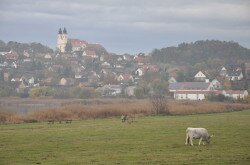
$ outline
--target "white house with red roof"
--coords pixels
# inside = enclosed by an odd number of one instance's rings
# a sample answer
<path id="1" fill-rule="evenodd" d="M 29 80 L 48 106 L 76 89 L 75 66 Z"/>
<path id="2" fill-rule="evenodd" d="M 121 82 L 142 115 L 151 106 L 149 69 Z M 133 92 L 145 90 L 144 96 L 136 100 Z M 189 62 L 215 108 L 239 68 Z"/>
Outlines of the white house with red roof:
<path id="1" fill-rule="evenodd" d="M 117 78 L 117 81 L 120 82 L 130 82 L 128 81 L 134 82 L 134 79 L 132 75 L 131 74 L 123 73 L 124 74 L 120 74 Z"/>
<path id="2" fill-rule="evenodd" d="M 69 40 L 72 46 L 72 51 L 80 51 L 87 47 L 88 43 L 86 41 L 77 39 L 69 39 L 68 42 Z"/>
<path id="3" fill-rule="evenodd" d="M 82 55 L 83 57 L 92 58 L 98 58 L 98 57 L 95 52 L 96 51 L 86 50 L 82 52 L 84 53 Z"/>
<path id="4" fill-rule="evenodd" d="M 135 72 L 136 75 L 141 76 L 145 74 L 147 70 L 147 68 L 145 67 L 140 67 L 142 68 L 138 68 Z"/>
<path id="5" fill-rule="evenodd" d="M 169 84 L 169 91 L 174 93 L 174 99 L 179 100 L 204 100 L 206 96 L 206 95 L 213 94 L 217 95 L 220 94 L 224 95 L 225 97 L 229 97 L 235 99 L 241 98 L 242 99 L 247 96 L 248 96 L 248 92 L 245 90 L 216 90 L 213 83 L 203 82 L 175 82 L 177 83 L 173 83 Z"/>
<path id="6" fill-rule="evenodd" d="M 11 60 L 17 60 L 19 56 L 19 54 L 17 52 L 13 51 L 10 52 L 5 54 L 6 59 Z"/>
<path id="7" fill-rule="evenodd" d="M 139 76 L 141 76 L 145 74 L 146 72 L 155 73 L 159 71 L 161 69 L 156 65 L 145 65 L 141 67 L 136 70 L 135 73 L 136 74 Z"/>

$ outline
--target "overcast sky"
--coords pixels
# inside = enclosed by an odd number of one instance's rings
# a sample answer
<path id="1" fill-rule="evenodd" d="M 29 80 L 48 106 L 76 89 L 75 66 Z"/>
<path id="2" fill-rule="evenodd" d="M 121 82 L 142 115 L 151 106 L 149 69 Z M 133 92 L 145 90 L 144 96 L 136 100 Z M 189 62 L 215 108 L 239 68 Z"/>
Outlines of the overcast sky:
<path id="1" fill-rule="evenodd" d="M 135 54 L 141 52 L 149 53 L 155 48 L 159 48 L 171 46 L 177 46 L 179 43 L 200 40 L 212 39 L 239 42 L 239 44 L 250 49 L 250 0 L 183 0 L 0 0 L 0 39 L 6 42 L 11 40 L 22 42 L 40 42 L 55 49 L 57 33 L 60 27 L 66 27 L 70 38 L 76 38 L 85 40 L 91 43 L 101 43 L 109 52 L 122 53 L 130 53 Z"/>

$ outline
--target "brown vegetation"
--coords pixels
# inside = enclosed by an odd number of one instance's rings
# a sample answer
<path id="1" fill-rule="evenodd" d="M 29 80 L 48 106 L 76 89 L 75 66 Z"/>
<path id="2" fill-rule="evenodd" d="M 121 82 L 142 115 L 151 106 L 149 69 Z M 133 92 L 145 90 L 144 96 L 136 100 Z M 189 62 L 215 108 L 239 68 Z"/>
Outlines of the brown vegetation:
<path id="1" fill-rule="evenodd" d="M 71 104 L 65 105 L 60 108 L 51 109 L 45 110 L 40 110 L 27 115 L 19 115 L 15 113 L 0 112 L 0 123 L 16 123 L 48 121 L 52 120 L 52 121 L 75 120 L 92 119 L 101 118 L 114 117 L 124 115 L 138 115 L 136 116 L 145 115 L 153 115 L 157 114 L 152 103 L 148 100 L 125 100 L 93 101 L 93 100 L 88 103 Z M 209 102 L 203 101 L 168 101 L 168 112 L 172 115 L 183 115 L 203 113 L 213 113 L 224 112 L 239 111 L 247 109 L 250 109 L 250 104 L 230 103 Z"/>

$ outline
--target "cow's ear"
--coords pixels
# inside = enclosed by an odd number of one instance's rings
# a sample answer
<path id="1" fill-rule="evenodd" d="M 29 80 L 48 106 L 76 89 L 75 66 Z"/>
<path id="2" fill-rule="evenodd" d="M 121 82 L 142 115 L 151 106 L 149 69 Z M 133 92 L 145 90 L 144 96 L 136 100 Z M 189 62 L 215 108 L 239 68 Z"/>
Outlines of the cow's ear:
<path id="1" fill-rule="evenodd" d="M 212 138 L 214 136 L 214 132 L 210 137 Z"/>

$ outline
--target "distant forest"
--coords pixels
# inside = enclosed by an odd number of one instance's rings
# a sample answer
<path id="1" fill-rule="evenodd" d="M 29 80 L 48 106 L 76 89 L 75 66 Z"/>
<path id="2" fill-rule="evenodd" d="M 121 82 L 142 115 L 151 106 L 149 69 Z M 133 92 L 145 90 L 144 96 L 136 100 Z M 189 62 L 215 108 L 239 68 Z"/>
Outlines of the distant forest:
<path id="1" fill-rule="evenodd" d="M 11 50 L 17 52 L 19 54 L 23 54 L 24 51 L 29 51 L 27 52 L 31 54 L 46 53 L 53 53 L 53 49 L 52 49 L 47 46 L 45 46 L 40 43 L 33 42 L 29 44 L 27 43 L 21 43 L 13 41 L 9 41 L 8 43 L 3 42 L 5 41 L 0 40 L 0 50 L 3 51 L 9 51 Z"/>
<path id="2" fill-rule="evenodd" d="M 205 41 L 197 41 L 193 43 L 182 43 L 177 46 L 179 47 L 170 47 L 159 49 L 154 49 L 151 53 L 151 57 L 152 62 L 161 63 L 169 63 L 189 65 L 193 65 L 197 63 L 207 63 L 205 64 L 213 63 L 217 63 L 218 65 L 233 64 L 240 64 L 245 62 L 250 61 L 250 49 L 245 48 L 239 45 L 238 43 L 230 41 L 230 42 L 214 40 L 207 40 Z"/>

